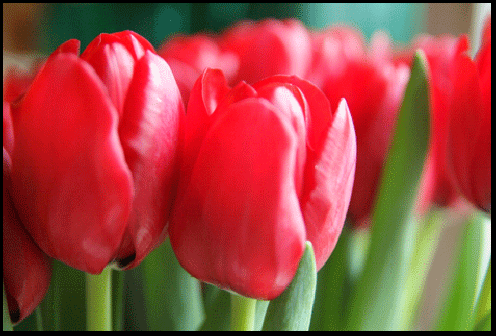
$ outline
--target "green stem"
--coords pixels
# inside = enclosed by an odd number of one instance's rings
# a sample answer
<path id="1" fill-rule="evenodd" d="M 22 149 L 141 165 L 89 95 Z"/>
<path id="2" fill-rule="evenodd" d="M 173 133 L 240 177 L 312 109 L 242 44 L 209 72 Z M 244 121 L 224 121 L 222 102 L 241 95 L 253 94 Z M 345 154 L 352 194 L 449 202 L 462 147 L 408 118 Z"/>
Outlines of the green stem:
<path id="1" fill-rule="evenodd" d="M 231 292 L 231 330 L 236 331 L 253 331 L 254 327 L 256 307 L 257 299 L 248 298 Z"/>
<path id="2" fill-rule="evenodd" d="M 112 269 L 107 267 L 98 275 L 92 275 L 88 273 L 86 277 L 87 309 L 87 330 L 92 331 L 112 331 L 112 308 L 111 301 L 112 283 L 111 279 Z"/>
<path id="3" fill-rule="evenodd" d="M 35 310 L 36 323 L 37 329 L 35 330 L 39 331 L 43 331 L 42 315 L 41 310 L 41 306 L 38 306 Z"/>

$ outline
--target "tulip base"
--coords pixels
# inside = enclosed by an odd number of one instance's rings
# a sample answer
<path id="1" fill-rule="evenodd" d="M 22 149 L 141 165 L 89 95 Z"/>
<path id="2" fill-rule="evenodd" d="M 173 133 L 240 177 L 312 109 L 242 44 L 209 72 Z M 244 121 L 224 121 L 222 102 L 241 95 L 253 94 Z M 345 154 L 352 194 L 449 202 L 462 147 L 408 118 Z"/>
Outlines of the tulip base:
<path id="1" fill-rule="evenodd" d="M 92 331 L 112 331 L 112 307 L 111 303 L 112 281 L 112 270 L 110 267 L 106 267 L 99 275 L 86 274 L 87 311 L 87 330 Z"/>
<path id="2" fill-rule="evenodd" d="M 231 330 L 236 331 L 254 331 L 256 305 L 257 300 L 239 295 L 235 293 L 231 293 Z"/>

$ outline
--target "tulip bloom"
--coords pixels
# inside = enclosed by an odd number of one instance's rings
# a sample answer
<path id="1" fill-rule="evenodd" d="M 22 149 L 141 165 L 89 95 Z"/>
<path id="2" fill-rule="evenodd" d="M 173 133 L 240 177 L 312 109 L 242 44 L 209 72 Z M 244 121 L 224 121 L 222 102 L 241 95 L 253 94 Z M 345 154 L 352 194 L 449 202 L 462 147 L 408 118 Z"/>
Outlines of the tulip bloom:
<path id="1" fill-rule="evenodd" d="M 234 83 L 244 80 L 251 84 L 270 76 L 277 75 L 295 75 L 303 78 L 308 70 L 311 60 L 311 43 L 309 34 L 305 26 L 296 20 L 290 19 L 282 21 L 271 19 L 258 22 L 245 21 L 236 25 L 223 33 L 220 39 L 219 44 L 222 50 L 233 53 L 238 56 L 239 62 L 238 76 L 234 79 Z"/>
<path id="2" fill-rule="evenodd" d="M 45 295 L 49 286 L 51 275 L 51 265 L 48 256 L 39 249 L 29 234 L 24 228 L 14 207 L 11 198 L 11 164 L 10 157 L 5 148 L 3 148 L 3 279 L 10 317 L 13 323 L 18 323 L 31 314 L 41 301 Z"/>
<path id="3" fill-rule="evenodd" d="M 389 146 L 396 119 L 408 80 L 410 72 L 408 66 L 403 63 L 395 64 L 383 54 L 388 52 L 388 41 L 386 36 L 380 41 L 375 37 L 376 45 L 367 50 L 359 32 L 345 27 L 333 27 L 322 33 L 312 35 L 314 48 L 313 65 L 309 75 L 320 83 L 323 91 L 329 100 L 333 110 L 337 107 L 341 99 L 345 98 L 350 108 L 357 139 L 357 158 L 355 180 L 348 214 L 355 227 L 367 225 L 372 210 L 374 205 L 382 171 Z"/>
<path id="4" fill-rule="evenodd" d="M 179 122 L 184 110 L 179 91 L 167 63 L 155 53 L 148 41 L 133 32 L 127 31 L 113 34 L 102 34 L 90 43 L 83 54 L 79 57 L 79 40 L 70 40 L 60 46 L 48 59 L 21 100 L 12 106 L 14 145 L 12 156 L 13 200 L 23 223 L 35 241 L 45 253 L 73 267 L 93 274 L 99 273 L 114 259 L 120 267 L 131 268 L 137 265 L 153 248 L 164 240 L 176 174 Z"/>
<path id="5" fill-rule="evenodd" d="M 450 105 L 449 124 L 449 132 L 447 148 L 447 160 L 453 174 L 453 180 L 464 196 L 471 202 L 485 211 L 490 211 L 491 207 L 491 43 L 490 18 L 485 27 L 482 38 L 482 45 L 474 61 L 465 53 L 456 55 L 454 62 L 453 87 L 453 94 Z"/>
<path id="6" fill-rule="evenodd" d="M 251 86 L 243 82 L 230 90 L 221 71 L 208 68 L 196 83 L 191 93 L 185 121 L 184 148 L 180 182 L 169 229 L 172 247 L 181 265 L 190 273 L 199 279 L 253 298 L 270 300 L 278 296 L 292 280 L 303 252 L 305 240 L 309 240 L 314 248 L 318 270 L 322 267 L 332 251 L 341 232 L 350 199 L 355 169 L 356 147 L 353 124 L 345 101 L 341 102 L 335 111 L 331 112 L 328 101 L 320 90 L 310 83 L 293 76 L 276 76 L 268 78 Z"/>

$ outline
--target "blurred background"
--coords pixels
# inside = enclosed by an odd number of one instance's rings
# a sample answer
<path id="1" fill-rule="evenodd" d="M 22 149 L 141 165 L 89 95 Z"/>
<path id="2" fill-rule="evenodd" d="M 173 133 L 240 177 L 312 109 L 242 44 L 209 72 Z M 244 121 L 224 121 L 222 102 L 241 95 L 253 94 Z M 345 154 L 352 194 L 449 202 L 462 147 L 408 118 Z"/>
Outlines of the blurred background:
<path id="1" fill-rule="evenodd" d="M 218 33 L 238 21 L 245 19 L 257 20 L 269 17 L 280 19 L 287 18 L 298 18 L 309 28 L 321 29 L 333 24 L 346 24 L 359 29 L 368 41 L 376 30 L 385 31 L 396 43 L 407 44 L 416 34 L 425 33 L 436 35 L 448 33 L 453 35 L 468 34 L 471 41 L 472 50 L 478 50 L 480 31 L 484 19 L 491 11 L 491 4 L 446 3 L 402 4 L 277 4 L 225 3 L 135 4 L 15 4 L 3 3 L 3 71 L 13 63 L 27 70 L 32 61 L 38 57 L 48 55 L 62 43 L 69 39 L 74 38 L 81 41 L 81 50 L 101 32 L 111 33 L 124 30 L 132 30 L 147 38 L 156 49 L 170 37 L 176 33 L 190 34 L 200 32 Z M 462 227 L 450 224 L 442 233 L 440 247 L 436 254 L 433 266 L 429 274 L 424 306 L 416 329 L 427 330 L 436 304 L 438 290 L 444 281 L 444 276 L 450 265 L 450 255 Z"/>
<path id="2" fill-rule="evenodd" d="M 19 54 L 34 53 L 49 54 L 64 41 L 73 38 L 82 41 L 81 50 L 101 32 L 111 33 L 127 29 L 135 31 L 149 40 L 155 47 L 159 47 L 166 38 L 176 33 L 219 32 L 241 19 L 251 19 L 256 20 L 268 17 L 280 19 L 292 17 L 301 20 L 308 28 L 321 29 L 333 24 L 343 23 L 359 29 L 368 40 L 376 30 L 382 30 L 388 33 L 395 42 L 406 43 L 417 34 L 422 32 L 436 35 L 446 33 L 457 35 L 464 33 L 470 34 L 473 29 L 472 22 L 481 21 L 480 17 L 490 9 L 490 4 L 451 3 L 445 4 L 432 3 L 422 4 L 396 3 L 370 4 L 345 3 L 341 4 L 321 4 L 215 3 L 145 4 L 141 3 L 117 4 L 16 4 L 3 3 L 3 52 Z"/>

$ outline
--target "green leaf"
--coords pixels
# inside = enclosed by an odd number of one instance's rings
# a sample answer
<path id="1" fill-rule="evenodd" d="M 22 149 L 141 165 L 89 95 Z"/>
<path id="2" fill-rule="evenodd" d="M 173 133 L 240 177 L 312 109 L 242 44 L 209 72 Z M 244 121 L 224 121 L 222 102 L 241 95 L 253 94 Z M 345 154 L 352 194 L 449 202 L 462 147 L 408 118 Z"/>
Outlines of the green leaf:
<path id="1" fill-rule="evenodd" d="M 491 310 L 489 310 L 489 311 L 485 317 L 477 324 L 474 330 L 477 331 L 491 331 Z"/>
<path id="2" fill-rule="evenodd" d="M 179 264 L 172 250 L 169 240 L 167 239 L 162 245 L 148 255 L 142 263 L 144 270 L 144 289 L 146 308 L 146 316 L 149 329 L 154 330 L 197 330 L 203 322 L 204 318 L 203 304 L 200 291 L 200 282 L 187 273 Z"/>
<path id="3" fill-rule="evenodd" d="M 442 306 L 438 319 L 437 329 L 440 330 L 456 331 L 461 330 L 473 330 L 476 320 L 476 303 L 486 268 L 484 267 L 482 258 L 484 237 L 486 233 L 484 225 L 486 218 L 475 213 L 466 223 L 459 242 L 459 247 L 456 254 L 454 275 L 449 287 L 449 292 L 445 302 Z"/>
<path id="4" fill-rule="evenodd" d="M 8 308 L 8 306 L 5 291 L 5 287 L 3 284 L 3 331 L 13 331 L 13 329 L 9 313 Z"/>
<path id="5" fill-rule="evenodd" d="M 300 261 L 299 267 L 293 280 L 283 293 L 278 297 L 270 302 L 262 330 L 292 330 L 303 331 L 308 330 L 313 305 L 315 297 L 317 272 L 316 274 L 316 265 L 315 256 L 310 242 L 307 241 L 305 251 Z"/>
<path id="6" fill-rule="evenodd" d="M 230 324 L 230 294 L 226 291 L 222 290 L 215 286 L 210 284 L 203 284 L 208 290 L 206 291 L 214 291 L 215 293 L 206 305 L 206 318 L 200 330 L 203 331 L 224 331 L 229 330 Z"/>
<path id="7" fill-rule="evenodd" d="M 439 243 L 439 237 L 444 223 L 449 223 L 451 213 L 446 213 L 433 208 L 427 215 L 422 218 L 416 235 L 414 238 L 415 243 L 414 250 L 411 257 L 406 280 L 403 289 L 402 322 L 398 322 L 399 328 L 408 330 L 412 329 L 414 322 L 418 318 L 417 314 L 421 305 L 424 286 L 437 248 Z"/>
<path id="8" fill-rule="evenodd" d="M 404 99 L 400 110 L 392 144 L 387 157 L 372 219 L 369 254 L 364 266 L 364 270 L 353 289 L 350 297 L 346 328 L 353 330 L 399 330 L 401 321 L 403 287 L 406 283 L 408 267 L 413 253 L 416 224 L 411 215 L 423 169 L 429 141 L 429 96 L 427 76 L 427 65 L 423 51 L 417 51 L 413 62 L 410 79 L 406 89 Z"/>
<path id="9" fill-rule="evenodd" d="M 258 331 L 262 330 L 264 321 L 265 321 L 266 312 L 267 312 L 270 301 L 260 300 L 258 300 L 256 304 L 255 320 L 254 331 Z"/>
<path id="10" fill-rule="evenodd" d="M 489 260 L 489 265 L 485 276 L 484 281 L 481 292 L 479 296 L 477 305 L 476 324 L 478 324 L 487 314 L 491 309 L 491 263 Z"/>
<path id="11" fill-rule="evenodd" d="M 318 273 L 315 303 L 314 304 L 311 319 L 310 330 L 318 331 L 335 330 L 343 330 L 343 312 L 346 308 L 345 305 L 352 279 L 350 274 L 351 266 L 355 261 L 348 260 L 351 256 L 350 247 L 354 241 L 353 236 L 356 233 L 347 226 L 345 226 L 331 255 L 326 263 Z"/>
<path id="12" fill-rule="evenodd" d="M 55 259 L 52 259 L 52 275 L 48 292 L 40 305 L 43 324 L 43 329 L 47 331 L 57 331 L 61 330 L 68 331 L 82 331 L 86 330 L 86 302 L 85 273 L 70 267 Z"/>

